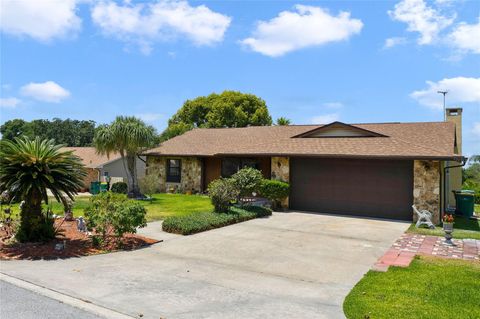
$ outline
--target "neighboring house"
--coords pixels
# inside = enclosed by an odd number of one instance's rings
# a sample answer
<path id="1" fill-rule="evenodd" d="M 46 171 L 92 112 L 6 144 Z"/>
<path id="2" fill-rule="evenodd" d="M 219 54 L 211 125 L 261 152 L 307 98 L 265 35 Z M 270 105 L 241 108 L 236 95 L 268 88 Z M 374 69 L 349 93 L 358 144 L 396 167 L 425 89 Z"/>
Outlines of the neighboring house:
<path id="1" fill-rule="evenodd" d="M 289 208 L 297 210 L 408 220 L 412 220 L 412 203 L 420 209 L 427 209 L 433 213 L 435 222 L 439 223 L 439 215 L 445 205 L 455 205 L 446 195 L 461 187 L 461 168 L 451 169 L 445 180 L 444 168 L 461 162 L 461 108 L 447 110 L 447 122 L 346 124 L 337 122 L 326 125 L 300 125 L 233 128 L 195 129 L 162 143 L 159 147 L 147 151 L 147 171 L 157 173 L 162 191 L 176 189 L 203 192 L 211 181 L 220 177 L 229 177 L 242 167 L 251 166 L 261 170 L 265 178 L 282 180 L 290 183 Z"/>
<path id="2" fill-rule="evenodd" d="M 107 176 L 113 178 L 122 178 L 126 183 L 127 179 L 127 175 L 120 155 L 117 153 L 112 154 L 108 157 L 105 155 L 98 155 L 94 147 L 65 147 L 61 150 L 73 150 L 74 154 L 81 158 L 83 163 L 86 167 L 88 173 L 84 180 L 84 184 L 85 190 L 89 190 L 91 181 L 102 181 Z M 138 177 L 143 177 L 145 174 L 145 162 L 137 158 L 137 173 Z M 143 156 L 142 160 L 146 160 Z"/>

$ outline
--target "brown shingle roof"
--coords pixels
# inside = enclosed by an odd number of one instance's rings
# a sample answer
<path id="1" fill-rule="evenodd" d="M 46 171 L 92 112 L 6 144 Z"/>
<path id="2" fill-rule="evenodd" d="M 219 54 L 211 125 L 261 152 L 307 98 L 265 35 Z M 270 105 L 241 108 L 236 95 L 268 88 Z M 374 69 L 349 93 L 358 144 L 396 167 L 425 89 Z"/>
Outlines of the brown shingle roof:
<path id="1" fill-rule="evenodd" d="M 92 168 L 96 168 L 106 163 L 120 158 L 120 155 L 117 153 L 112 154 L 108 157 L 105 155 L 101 155 L 97 154 L 94 147 L 63 147 L 62 150 L 67 151 L 73 151 L 73 153 L 82 159 L 83 164 L 87 167 Z"/>
<path id="2" fill-rule="evenodd" d="M 351 124 L 353 126 L 381 134 L 388 137 L 344 137 L 322 138 L 292 138 L 296 136 L 322 126 L 317 125 L 266 126 L 260 127 L 232 128 L 202 129 L 195 129 L 162 143 L 159 147 L 149 150 L 145 154 L 158 155 L 198 156 L 233 155 L 271 155 L 300 156 L 373 157 L 422 158 L 449 158 L 460 157 L 454 153 L 455 129 L 454 124 L 449 122 L 425 122 L 421 123 L 389 123 Z"/>

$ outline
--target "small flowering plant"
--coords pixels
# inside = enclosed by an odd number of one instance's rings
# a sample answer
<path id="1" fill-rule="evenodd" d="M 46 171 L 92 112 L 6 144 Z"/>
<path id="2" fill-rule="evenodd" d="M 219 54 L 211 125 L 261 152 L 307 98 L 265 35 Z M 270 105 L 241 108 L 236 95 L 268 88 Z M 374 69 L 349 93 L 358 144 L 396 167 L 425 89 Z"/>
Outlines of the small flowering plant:
<path id="1" fill-rule="evenodd" d="M 451 214 L 445 214 L 443 217 L 443 223 L 447 223 L 452 224 L 454 223 L 454 216 Z"/>

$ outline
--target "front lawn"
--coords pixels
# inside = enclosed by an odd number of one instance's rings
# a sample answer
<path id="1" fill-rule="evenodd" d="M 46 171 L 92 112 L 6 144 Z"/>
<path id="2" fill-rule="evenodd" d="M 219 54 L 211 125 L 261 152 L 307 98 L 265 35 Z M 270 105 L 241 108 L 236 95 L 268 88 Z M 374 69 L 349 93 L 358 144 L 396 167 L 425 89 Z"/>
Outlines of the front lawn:
<path id="1" fill-rule="evenodd" d="M 270 216 L 272 213 L 271 209 L 255 206 L 251 206 L 247 207 L 231 207 L 227 213 L 206 212 L 200 213 L 190 214 L 182 216 L 172 216 L 165 219 L 162 225 L 164 231 L 177 234 L 188 235 L 213 229 L 222 227 L 260 217 Z"/>
<path id="2" fill-rule="evenodd" d="M 209 212 L 213 210 L 210 200 L 207 196 L 197 195 L 171 194 L 162 193 L 153 195 L 153 201 L 138 201 L 143 204 L 147 211 L 147 220 L 150 221 L 160 220 L 170 216 L 181 216 L 194 213 L 203 212 Z M 75 218 L 76 217 L 85 215 L 84 211 L 89 203 L 89 197 L 77 197 L 74 203 L 73 210 Z M 54 214 L 63 215 L 63 205 L 57 202 L 54 198 L 50 198 L 50 204 Z M 19 210 L 19 204 L 13 204 L 12 209 L 14 214 L 18 214 Z"/>
<path id="3" fill-rule="evenodd" d="M 345 315 L 350 319 L 356 318 L 361 319 L 393 318 L 400 319 L 423 318 L 427 319 L 434 318 L 438 319 L 447 318 L 469 319 L 478 318 L 480 311 L 480 263 L 458 260 L 452 260 L 429 257 L 416 257 L 408 268 L 392 267 L 386 272 L 369 271 L 363 278 L 352 290 L 346 298 L 343 305 Z"/>
<path id="4" fill-rule="evenodd" d="M 455 219 L 453 237 L 459 239 L 469 238 L 474 239 L 480 239 L 480 220 L 474 220 L 456 216 Z M 422 228 L 416 228 L 413 222 L 407 231 L 409 233 L 415 233 L 425 235 L 444 236 L 444 232 L 442 226 L 438 226 L 434 229 Z"/>

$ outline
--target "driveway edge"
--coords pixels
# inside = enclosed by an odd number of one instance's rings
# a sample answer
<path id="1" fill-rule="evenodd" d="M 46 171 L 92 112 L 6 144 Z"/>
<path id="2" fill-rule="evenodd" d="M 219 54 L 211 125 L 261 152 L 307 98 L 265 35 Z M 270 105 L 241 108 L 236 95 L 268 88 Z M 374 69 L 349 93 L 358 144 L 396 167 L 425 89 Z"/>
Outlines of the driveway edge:
<path id="1" fill-rule="evenodd" d="M 21 279 L 16 278 L 0 272 L 0 280 L 24 289 L 34 292 L 38 294 L 74 307 L 91 313 L 95 315 L 110 319 L 129 319 L 136 318 L 125 314 L 94 304 L 89 301 L 82 300 L 56 291 Z"/>

